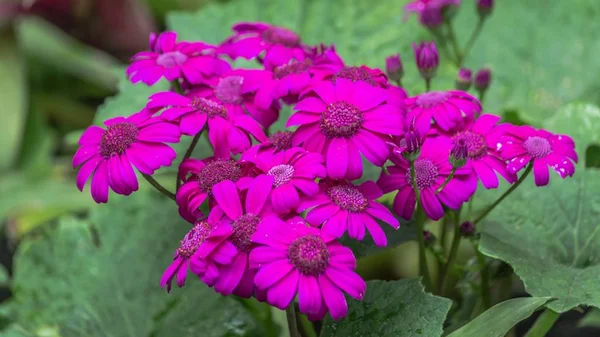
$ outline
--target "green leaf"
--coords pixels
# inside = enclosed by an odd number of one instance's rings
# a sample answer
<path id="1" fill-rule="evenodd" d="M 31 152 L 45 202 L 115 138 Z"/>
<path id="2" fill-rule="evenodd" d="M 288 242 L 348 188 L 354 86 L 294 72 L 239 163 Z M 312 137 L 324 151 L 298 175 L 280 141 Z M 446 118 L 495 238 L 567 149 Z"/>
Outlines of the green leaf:
<path id="1" fill-rule="evenodd" d="M 48 326 L 58 326 L 61 337 L 90 336 L 189 336 L 247 336 L 257 327 L 245 309 L 230 297 L 222 297 L 202 284 L 190 273 L 185 289 L 174 289 L 170 295 L 158 285 L 163 272 L 172 260 L 172 255 L 189 226 L 178 217 L 173 203 L 169 200 L 152 198 L 142 192 L 126 198 L 112 199 L 113 204 L 94 208 L 89 220 L 84 221 L 72 218 L 61 219 L 55 231 L 21 244 L 15 258 L 15 273 L 12 286 L 14 296 L 9 307 L 16 323 L 32 332 Z"/>
<path id="2" fill-rule="evenodd" d="M 600 132 L 600 110 L 593 105 L 573 104 L 560 109 L 546 124 L 547 129 L 555 133 L 568 134 L 574 138 L 580 158 L 573 178 L 563 180 L 551 171 L 551 181 L 548 187 L 537 188 L 531 176 L 486 218 L 479 249 L 486 255 L 503 260 L 511 265 L 516 273 L 523 281 L 528 292 L 537 297 L 551 296 L 558 299 L 548 304 L 549 309 L 562 313 L 580 305 L 600 306 L 600 224 L 598 220 L 600 216 L 600 171 L 585 167 L 585 149 L 590 143 L 598 141 Z M 477 198 L 489 203 L 497 198 L 502 191 L 486 191 Z"/>
<path id="3" fill-rule="evenodd" d="M 433 337 L 441 336 L 444 321 L 451 305 L 451 300 L 425 293 L 419 279 L 404 279 L 404 280 L 388 282 L 384 281 L 368 281 L 364 301 L 349 300 L 349 315 L 337 323 L 329 317 L 324 321 L 321 337 L 379 337 L 385 336 L 404 337 L 422 336 Z"/>
<path id="4" fill-rule="evenodd" d="M 530 298 L 519 298 L 511 299 L 496 305 L 489 309 L 461 328 L 448 335 L 447 337 L 479 337 L 483 336 L 490 337 L 502 337 L 506 335 L 511 328 L 521 321 L 529 317 L 532 313 L 552 299 L 551 297 L 532 297 Z"/>
<path id="5" fill-rule="evenodd" d="M 600 309 L 594 308 L 592 308 L 583 318 L 578 321 L 577 326 L 577 327 L 582 328 L 587 327 L 600 328 Z"/>
<path id="6" fill-rule="evenodd" d="M 377 247 L 369 235 L 366 236 L 364 240 L 358 240 L 347 237 L 349 236 L 344 236 L 341 240 L 342 244 L 352 249 L 357 259 L 374 253 L 381 252 L 385 249 L 390 249 L 408 241 L 412 241 L 416 239 L 416 226 L 413 220 L 406 222 L 402 221 L 401 226 L 398 230 L 396 230 L 387 224 L 382 222 L 378 222 L 385 233 L 388 240 L 388 244 L 385 248 Z"/>

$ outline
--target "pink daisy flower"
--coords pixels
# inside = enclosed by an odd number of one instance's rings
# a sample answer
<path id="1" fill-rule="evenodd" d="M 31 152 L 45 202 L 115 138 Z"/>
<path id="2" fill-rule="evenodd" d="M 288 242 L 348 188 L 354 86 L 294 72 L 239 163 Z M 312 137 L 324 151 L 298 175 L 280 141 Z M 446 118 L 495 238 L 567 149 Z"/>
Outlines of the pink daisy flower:
<path id="1" fill-rule="evenodd" d="M 81 136 L 79 142 L 80 147 L 74 155 L 72 162 L 74 168 L 80 167 L 76 180 L 77 187 L 82 191 L 87 181 L 92 175 L 91 194 L 96 203 L 107 203 L 109 194 L 109 186 L 115 193 L 126 195 L 138 190 L 138 181 L 132 165 L 143 174 L 151 175 L 162 166 L 170 166 L 176 156 L 176 152 L 170 147 L 163 143 L 178 143 L 181 135 L 178 127 L 159 118 L 153 118 L 145 112 L 141 112 L 128 117 L 117 117 L 104 121 L 106 129 L 98 126 L 90 126 Z"/>
<path id="2" fill-rule="evenodd" d="M 255 158 L 262 155 L 272 155 L 279 152 L 291 149 L 293 147 L 292 142 L 294 132 L 285 130 L 283 131 L 277 131 L 270 135 L 267 141 L 263 142 L 252 147 L 246 151 L 242 155 L 242 159 L 251 161 L 255 161 Z"/>
<path id="3" fill-rule="evenodd" d="M 415 171 L 417 186 L 420 192 L 420 198 L 426 215 L 433 220 L 440 220 L 444 215 L 443 204 L 453 209 L 457 209 L 473 195 L 477 187 L 477 179 L 470 165 L 466 165 L 456 170 L 455 175 L 441 191 L 437 192 L 453 169 L 448 160 L 451 144 L 447 138 L 427 138 L 421 149 L 420 155 L 415 162 Z M 394 211 L 403 218 L 408 220 L 412 217 L 416 203 L 415 194 L 413 188 L 409 162 L 400 156 L 391 156 L 391 160 L 396 165 L 387 167 L 389 173 L 382 173 L 378 183 L 385 194 L 398 189 L 393 205 Z"/>
<path id="4" fill-rule="evenodd" d="M 237 162 L 231 159 L 215 158 L 207 158 L 203 160 L 195 159 L 187 159 L 180 164 L 179 171 L 180 178 L 184 182 L 177 192 L 176 197 L 180 215 L 186 220 L 193 223 L 203 215 L 199 209 L 202 204 L 212 196 L 212 189 L 214 185 L 226 180 L 234 182 L 241 189 L 247 188 L 253 176 L 253 164 L 241 162 Z"/>
<path id="5" fill-rule="evenodd" d="M 439 128 L 445 131 L 448 131 L 462 123 L 463 115 L 468 119 L 474 119 L 476 113 L 481 113 L 481 104 L 476 98 L 464 92 L 456 90 L 448 91 L 433 91 L 405 99 L 405 103 L 409 120 L 415 118 L 418 129 L 429 129 L 432 118 Z"/>
<path id="6" fill-rule="evenodd" d="M 388 79 L 384 72 L 378 69 L 365 66 L 346 66 L 342 63 L 334 63 L 327 67 L 322 67 L 315 70 L 316 75 L 312 82 L 314 85 L 318 85 L 322 81 L 330 80 L 334 82 L 338 79 L 346 79 L 354 82 L 361 81 L 377 87 L 388 88 L 390 84 L 389 84 Z"/>
<path id="7" fill-rule="evenodd" d="M 150 51 L 146 51 L 138 53 L 132 57 L 132 64 L 127 68 L 126 72 L 132 83 L 142 82 L 148 85 L 152 85 L 163 77 L 170 81 L 182 78 L 192 83 L 197 84 L 204 83 L 207 77 L 217 76 L 230 70 L 230 66 L 226 61 L 221 60 L 214 56 L 215 51 L 215 47 L 201 42 L 176 42 L 177 38 L 177 32 L 164 32 L 154 39 L 151 34 L 150 45 Z"/>
<path id="8" fill-rule="evenodd" d="M 385 103 L 387 92 L 381 88 L 375 87 L 361 81 L 355 82 L 339 78 L 335 84 L 330 81 L 323 82 L 313 89 L 317 97 L 308 97 L 302 100 L 293 108 L 297 111 L 288 119 L 287 126 L 300 125 L 294 134 L 293 142 L 295 146 L 302 144 L 304 148 L 310 151 L 323 154 L 326 161 L 327 175 L 333 179 L 345 179 L 353 180 L 361 177 L 363 170 L 361 158 L 361 153 L 372 163 L 377 166 L 382 166 L 388 158 L 389 152 L 386 142 L 390 135 L 397 135 L 401 134 L 402 116 L 399 108 Z"/>
<path id="9" fill-rule="evenodd" d="M 257 270 L 254 282 L 258 289 L 266 291 L 266 302 L 285 311 L 297 294 L 300 311 L 305 314 L 312 320 L 320 320 L 329 311 L 333 319 L 338 320 L 347 315 L 348 309 L 344 293 L 361 301 L 366 290 L 366 284 L 359 275 L 354 272 L 356 260 L 351 250 L 315 228 L 310 228 L 299 218 L 295 218 L 285 223 L 274 216 L 263 221 L 257 233 L 252 236 L 252 241 L 261 245 L 250 252 L 250 267 Z"/>
<path id="10" fill-rule="evenodd" d="M 348 182 L 321 182 L 321 192 L 316 196 L 302 203 L 301 210 L 311 207 L 317 206 L 306 213 L 306 221 L 313 226 L 318 227 L 322 225 L 323 231 L 337 238 L 342 237 L 346 230 L 351 238 L 363 241 L 366 227 L 377 246 L 383 247 L 387 246 L 387 237 L 376 220 L 381 220 L 396 229 L 400 226 L 399 222 L 386 207 L 375 201 L 383 195 L 382 190 L 373 181 L 367 181 L 358 186 Z"/>
<path id="11" fill-rule="evenodd" d="M 318 193 L 319 189 L 318 185 L 315 181 L 316 178 L 323 178 L 327 175 L 323 163 L 323 158 L 319 153 L 309 152 L 301 148 L 293 148 L 288 150 L 271 155 L 266 155 L 256 158 L 257 167 L 269 176 L 273 176 L 273 188 L 271 192 L 271 202 L 274 211 L 280 214 L 286 214 L 296 209 L 299 203 L 301 196 L 312 196 Z"/>
<path id="12" fill-rule="evenodd" d="M 507 138 L 497 145 L 504 160 L 509 160 L 507 168 L 508 172 L 515 174 L 532 161 L 534 178 L 536 186 L 546 186 L 549 182 L 549 175 L 548 166 L 555 170 L 562 179 L 572 176 L 575 172 L 575 167 L 573 162 L 577 163 L 578 159 L 574 142 L 569 136 L 563 135 L 556 135 L 542 129 L 537 130 L 530 126 L 511 126 L 506 131 Z"/>
<path id="13" fill-rule="evenodd" d="M 302 44 L 299 36 L 294 32 L 286 28 L 259 22 L 253 23 L 248 22 L 236 24 L 232 27 L 236 33 L 221 44 L 221 52 L 234 59 L 241 57 L 247 59 L 252 59 L 260 56 L 265 51 L 264 60 L 266 68 L 285 64 L 292 59 L 303 60 L 310 54 L 310 48 Z"/>
<path id="14" fill-rule="evenodd" d="M 496 172 L 501 175 L 504 179 L 510 183 L 516 182 L 516 175 L 507 170 L 505 160 L 501 159 L 499 152 L 496 149 L 498 143 L 506 130 L 507 124 L 497 125 L 500 120 L 499 116 L 488 114 L 483 114 L 476 120 L 466 120 L 464 126 L 455 131 L 448 134 L 452 143 L 455 144 L 459 142 L 466 144 L 468 152 L 467 157 L 467 161 L 472 167 L 485 188 L 498 188 L 499 182 Z"/>
<path id="15" fill-rule="evenodd" d="M 228 226 L 219 225 L 209 219 L 197 222 L 181 241 L 180 246 L 174 254 L 173 261 L 168 267 L 163 274 L 160 282 L 161 288 L 167 287 L 167 291 L 170 292 L 172 281 L 175 277 L 178 286 L 183 287 L 186 281 L 188 268 L 204 282 L 211 286 L 218 277 L 218 266 L 226 265 L 230 264 L 237 252 L 234 246 L 229 242 L 221 238 L 231 235 L 231 228 Z"/>
<path id="16" fill-rule="evenodd" d="M 263 127 L 267 128 L 277 120 L 279 112 L 280 106 L 278 102 L 273 102 L 268 108 L 261 108 L 255 102 L 255 95 L 258 90 L 269 77 L 268 73 L 262 70 L 244 70 L 240 69 L 229 72 L 218 79 L 215 84 L 200 86 L 190 90 L 188 96 L 209 99 L 227 108 L 230 116 L 237 115 L 242 115 L 248 113 L 258 121 Z"/>
<path id="17" fill-rule="evenodd" d="M 274 180 L 272 176 L 262 175 L 254 179 L 250 185 L 243 204 L 238 190 L 232 181 L 224 181 L 213 186 L 213 193 L 217 204 L 211 211 L 210 217 L 221 221 L 232 228 L 232 233 L 228 239 L 235 247 L 237 251 L 232 263 L 219 269 L 220 275 L 214 286 L 215 290 L 224 295 L 234 294 L 243 297 L 251 297 L 254 290 L 254 271 L 248 268 L 248 255 L 255 246 L 251 239 L 260 225 L 266 218 L 276 216 L 271 210 L 267 200 Z"/>
<path id="18" fill-rule="evenodd" d="M 151 110 L 162 109 L 161 117 L 169 121 L 179 120 L 180 129 L 183 134 L 192 136 L 198 134 L 207 124 L 209 141 L 213 146 L 216 157 L 225 158 L 230 157 L 230 149 L 235 155 L 251 147 L 251 136 L 260 141 L 266 141 L 267 137 L 258 122 L 246 114 L 230 114 L 226 107 L 213 100 L 202 97 L 187 97 L 171 92 L 160 92 L 151 96 L 146 108 Z"/>

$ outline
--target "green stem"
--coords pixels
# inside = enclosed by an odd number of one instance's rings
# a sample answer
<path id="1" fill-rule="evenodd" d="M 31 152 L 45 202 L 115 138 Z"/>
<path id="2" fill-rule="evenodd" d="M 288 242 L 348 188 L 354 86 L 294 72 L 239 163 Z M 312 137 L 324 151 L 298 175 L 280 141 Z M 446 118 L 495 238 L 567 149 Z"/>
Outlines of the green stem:
<path id="1" fill-rule="evenodd" d="M 181 161 L 182 163 L 191 156 L 198 142 L 203 130 L 202 130 L 197 133 L 192 140 Z M 181 180 L 178 173 L 177 172 L 176 179 L 176 190 L 178 191 L 181 185 Z"/>
<path id="2" fill-rule="evenodd" d="M 479 93 L 479 100 L 482 105 L 483 105 L 485 96 L 486 90 L 480 90 Z"/>
<path id="3" fill-rule="evenodd" d="M 175 200 L 175 194 L 169 191 L 165 188 L 152 177 L 152 176 L 145 174 L 142 173 L 142 175 L 150 184 L 151 185 L 160 192 L 173 200 Z"/>
<path id="4" fill-rule="evenodd" d="M 440 193 L 443 189 L 450 181 L 453 177 L 456 171 L 456 167 L 453 167 L 453 168 L 450 174 L 443 183 L 437 190 L 435 194 L 436 194 Z"/>
<path id="5" fill-rule="evenodd" d="M 450 270 L 456 259 L 456 258 L 462 237 L 460 230 L 460 209 L 456 212 L 454 222 L 454 234 L 450 252 L 449 254 L 447 263 L 443 267 L 441 272 L 439 281 L 438 286 L 438 292 L 443 295 L 446 293 L 447 282 Z"/>
<path id="6" fill-rule="evenodd" d="M 432 290 L 431 278 L 430 278 L 425 247 L 424 233 L 425 214 L 424 214 L 420 198 L 420 191 L 417 185 L 415 173 L 415 165 L 414 161 L 410 161 L 410 170 L 411 174 L 414 193 L 415 193 L 416 207 L 415 219 L 417 224 L 417 236 L 419 248 L 419 267 L 420 273 L 423 277 L 426 290 Z"/>
<path id="7" fill-rule="evenodd" d="M 290 337 L 300 337 L 298 330 L 294 305 L 293 301 L 288 307 L 286 310 L 286 315 L 289 331 Z"/>
<path id="8" fill-rule="evenodd" d="M 451 43 L 455 57 L 456 63 L 457 66 L 460 67 L 462 63 L 462 57 L 460 51 L 454 31 L 452 23 L 450 21 L 446 21 L 446 24 L 448 32 L 448 37 Z"/>
<path id="9" fill-rule="evenodd" d="M 489 270 L 488 266 L 485 261 L 485 256 L 479 251 L 475 245 L 474 246 L 476 252 L 477 260 L 480 268 L 481 284 L 480 288 L 481 292 L 481 295 L 484 307 L 484 311 L 491 307 L 490 289 L 489 278 Z"/>
<path id="10" fill-rule="evenodd" d="M 425 91 L 428 92 L 430 91 L 431 87 L 431 78 L 425 78 Z"/>
<path id="11" fill-rule="evenodd" d="M 308 319 L 305 315 L 299 315 L 300 326 L 299 327 L 301 331 L 301 335 L 304 337 L 318 337 L 313 325 Z"/>
<path id="12" fill-rule="evenodd" d="M 546 308 L 544 312 L 540 315 L 534 324 L 527 333 L 524 337 L 544 337 L 550 330 L 557 320 L 559 318 L 560 314 L 550 309 Z"/>
<path id="13" fill-rule="evenodd" d="M 483 219 L 499 204 L 509 195 L 522 183 L 532 170 L 533 165 L 534 164 L 530 163 L 524 172 L 515 184 L 514 184 L 501 196 L 481 214 L 473 222 L 474 227 Z"/>
<path id="14" fill-rule="evenodd" d="M 181 94 L 183 94 L 183 88 L 182 90 L 181 85 L 178 80 L 175 80 L 171 82 L 172 86 L 176 93 Z"/>
<path id="15" fill-rule="evenodd" d="M 459 66 L 463 65 L 464 60 L 470 51 L 482 30 L 485 21 L 484 17 L 480 16 L 479 20 L 468 41 L 463 52 L 459 56 Z"/>

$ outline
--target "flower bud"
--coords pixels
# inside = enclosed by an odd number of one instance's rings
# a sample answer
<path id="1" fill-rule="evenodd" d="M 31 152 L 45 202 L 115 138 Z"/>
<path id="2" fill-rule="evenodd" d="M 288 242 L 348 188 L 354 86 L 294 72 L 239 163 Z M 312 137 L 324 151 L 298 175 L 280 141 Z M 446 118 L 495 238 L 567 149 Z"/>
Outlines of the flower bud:
<path id="1" fill-rule="evenodd" d="M 461 68 L 458 73 L 456 81 L 456 87 L 458 90 L 467 91 L 470 87 L 472 83 L 472 72 L 470 69 L 466 68 Z"/>
<path id="2" fill-rule="evenodd" d="M 476 73 L 474 81 L 474 85 L 477 90 L 481 92 L 483 92 L 487 90 L 490 84 L 491 80 L 491 70 L 488 68 L 482 68 Z"/>
<path id="3" fill-rule="evenodd" d="M 427 230 L 424 230 L 423 232 L 423 236 L 425 244 L 425 246 L 427 246 L 429 247 L 434 245 L 436 241 L 436 239 L 435 235 L 431 232 Z"/>
<path id="4" fill-rule="evenodd" d="M 439 64 L 439 56 L 434 42 L 422 42 L 418 45 L 413 43 L 413 48 L 414 50 L 416 63 L 420 73 L 421 73 L 422 77 L 428 80 L 434 77 Z"/>
<path id="5" fill-rule="evenodd" d="M 479 14 L 481 17 L 485 17 L 489 16 L 492 12 L 494 5 L 494 0 L 477 0 L 477 10 Z"/>
<path id="6" fill-rule="evenodd" d="M 399 82 L 401 79 L 403 75 L 403 66 L 399 54 L 395 54 L 397 55 L 393 55 L 386 58 L 386 71 L 388 76 L 392 81 Z"/>
<path id="7" fill-rule="evenodd" d="M 454 143 L 450 151 L 450 155 L 449 160 L 451 164 L 452 164 L 454 168 L 459 168 L 465 165 L 467 161 L 468 157 L 468 148 L 466 142 L 462 139 L 460 139 Z"/>
<path id="8" fill-rule="evenodd" d="M 414 161 L 419 155 L 421 144 L 421 140 L 418 131 L 411 128 L 410 130 L 406 132 L 404 139 L 400 141 L 403 141 L 405 146 L 404 151 L 402 151 L 402 154 L 405 159 L 410 161 Z"/>
<path id="9" fill-rule="evenodd" d="M 465 237 L 473 237 L 475 234 L 475 227 L 472 222 L 468 221 L 461 224 L 460 229 L 461 234 Z"/>

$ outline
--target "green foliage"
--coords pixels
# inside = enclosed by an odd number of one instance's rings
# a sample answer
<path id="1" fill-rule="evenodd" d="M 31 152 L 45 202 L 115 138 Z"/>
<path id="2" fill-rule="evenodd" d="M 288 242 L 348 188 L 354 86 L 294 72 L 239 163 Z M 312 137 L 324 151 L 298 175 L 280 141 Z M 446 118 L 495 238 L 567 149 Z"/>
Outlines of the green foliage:
<path id="1" fill-rule="evenodd" d="M 578 323 L 577 326 L 580 327 L 589 327 L 600 328 L 600 309 L 594 308 L 588 312 Z"/>
<path id="2" fill-rule="evenodd" d="M 561 313 L 580 305 L 588 305 L 600 307 L 600 286 L 597 281 L 600 276 L 600 225 L 598 224 L 600 196 L 597 192 L 600 188 L 600 171 L 585 167 L 585 149 L 590 143 L 598 140 L 600 121 L 600 111 L 595 105 L 575 104 L 564 107 L 545 124 L 552 132 L 568 134 L 574 138 L 581 158 L 574 178 L 562 180 L 553 173 L 550 185 L 542 188 L 535 187 L 532 177 L 527 180 L 489 215 L 484 225 L 480 246 L 480 250 L 486 255 L 503 260 L 511 264 L 515 272 L 523 281 L 528 292 L 534 296 L 552 296 L 558 299 L 549 303 L 548 308 Z M 485 193 L 488 202 L 492 200 L 492 193 Z"/>
<path id="3" fill-rule="evenodd" d="M 349 315 L 337 323 L 329 317 L 325 320 L 321 333 L 321 337 L 379 337 L 384 336 L 407 337 L 418 336 L 437 337 L 441 336 L 443 323 L 451 305 L 451 300 L 427 294 L 418 279 L 408 279 L 390 282 L 382 281 L 371 281 L 367 283 L 367 291 L 363 301 L 349 300 Z"/>
<path id="4" fill-rule="evenodd" d="M 521 321 L 529 317 L 532 313 L 551 300 L 551 297 L 533 297 L 529 298 L 519 298 L 511 299 L 496 305 L 483 313 L 466 325 L 450 334 L 446 337 L 479 337 L 483 336 L 490 337 L 504 337 L 512 327 Z"/>

